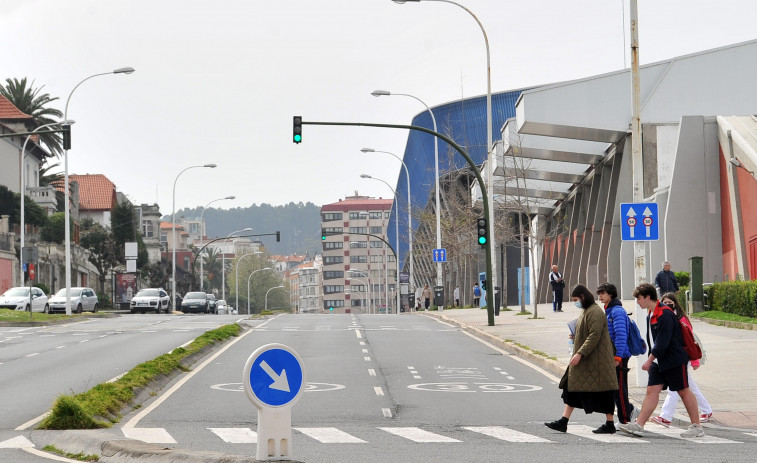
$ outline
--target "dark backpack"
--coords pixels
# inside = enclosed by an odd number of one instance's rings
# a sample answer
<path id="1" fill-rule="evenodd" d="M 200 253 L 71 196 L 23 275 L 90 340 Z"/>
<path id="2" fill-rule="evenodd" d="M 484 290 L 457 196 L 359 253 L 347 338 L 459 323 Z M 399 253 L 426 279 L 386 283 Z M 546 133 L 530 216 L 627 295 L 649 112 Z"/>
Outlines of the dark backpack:
<path id="1" fill-rule="evenodd" d="M 638 327 L 634 321 L 628 317 L 628 333 L 627 342 L 629 350 L 632 356 L 636 356 L 641 355 L 647 352 L 647 347 L 646 343 L 641 336 L 640 331 Z"/>

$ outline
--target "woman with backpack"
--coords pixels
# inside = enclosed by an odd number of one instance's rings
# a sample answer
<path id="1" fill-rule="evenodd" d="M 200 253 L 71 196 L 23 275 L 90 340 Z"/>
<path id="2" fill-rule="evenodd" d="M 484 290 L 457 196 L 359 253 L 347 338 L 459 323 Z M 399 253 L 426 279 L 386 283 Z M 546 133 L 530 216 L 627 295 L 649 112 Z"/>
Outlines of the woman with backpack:
<path id="1" fill-rule="evenodd" d="M 661 414 L 652 418 L 652 421 L 665 427 L 669 427 L 679 400 L 679 396 L 677 392 L 673 391 L 669 391 L 663 404 Z M 688 378 L 689 387 L 694 394 L 700 409 L 700 423 L 705 423 L 710 421 L 712 416 L 712 408 L 694 381 L 693 377 L 689 373 Z M 679 303 L 677 298 L 673 292 L 668 292 L 663 295 L 661 299 L 661 303 L 671 308 L 682 323 L 689 327 L 693 331 L 693 327 L 688 316 Z M 688 363 L 695 370 L 701 366 L 701 360 L 695 360 Z"/>

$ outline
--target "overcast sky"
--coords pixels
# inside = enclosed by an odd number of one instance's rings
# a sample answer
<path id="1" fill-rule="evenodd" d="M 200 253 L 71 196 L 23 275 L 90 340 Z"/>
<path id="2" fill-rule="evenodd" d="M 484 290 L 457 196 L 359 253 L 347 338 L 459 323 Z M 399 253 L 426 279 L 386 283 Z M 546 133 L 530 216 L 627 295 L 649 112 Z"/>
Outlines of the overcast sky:
<path id="1" fill-rule="evenodd" d="M 291 142 L 292 115 L 302 115 L 305 120 L 373 122 L 407 124 L 424 108 L 415 100 L 398 96 L 374 98 L 369 92 L 378 89 L 415 95 L 431 106 L 486 93 L 486 56 L 482 33 L 472 17 L 456 5 L 432 1 L 400 5 L 388 0 L 259 0 L 220 1 L 0 0 L 0 79 L 27 77 L 59 100 L 54 106 L 63 111 L 69 92 L 86 76 L 127 66 L 137 69 L 133 75 L 105 75 L 85 82 L 72 96 L 67 116 L 75 120 L 69 162 L 70 174 L 103 173 L 136 203 L 158 203 L 163 214 L 171 214 L 173 183 L 180 171 L 189 166 L 216 162 L 217 169 L 190 169 L 182 174 L 176 185 L 176 208 L 204 206 L 215 199 L 235 194 L 236 200 L 214 202 L 213 207 L 245 207 L 255 203 L 284 204 L 290 202 L 332 203 L 356 191 L 379 198 L 392 196 L 383 183 L 359 178 L 363 172 L 396 184 L 400 163 L 387 155 L 359 153 L 363 146 L 403 155 L 408 132 L 384 129 L 305 126 L 302 145 Z M 629 0 L 456 0 L 472 10 L 483 23 L 490 41 L 493 92 L 580 78 L 629 67 Z M 639 0 L 640 59 L 643 64 L 756 38 L 757 0 Z"/>

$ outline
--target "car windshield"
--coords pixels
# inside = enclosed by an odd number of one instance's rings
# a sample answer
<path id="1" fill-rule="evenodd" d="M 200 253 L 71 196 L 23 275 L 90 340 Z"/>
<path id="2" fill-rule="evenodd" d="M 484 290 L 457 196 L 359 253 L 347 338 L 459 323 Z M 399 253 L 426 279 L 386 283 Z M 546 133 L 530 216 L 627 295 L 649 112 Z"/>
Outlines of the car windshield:
<path id="1" fill-rule="evenodd" d="M 145 290 L 141 290 L 134 296 L 137 297 L 158 297 L 160 292 L 156 289 L 143 289 Z"/>
<path id="2" fill-rule="evenodd" d="M 71 297 L 79 297 L 81 294 L 82 290 L 80 289 L 75 289 L 71 288 L 70 293 Z M 57 297 L 66 297 L 66 288 L 62 288 L 54 295 Z"/>
<path id="3" fill-rule="evenodd" d="M 206 299 L 206 297 L 205 293 L 199 292 L 190 292 L 185 295 L 184 299 Z"/>
<path id="4" fill-rule="evenodd" d="M 12 288 L 7 291 L 2 295 L 5 296 L 12 297 L 23 296 L 27 296 L 28 298 L 29 292 L 29 288 L 21 287 L 19 288 Z"/>
<path id="5" fill-rule="evenodd" d="M 207 297 L 207 299 L 211 300 L 215 300 L 216 299 L 214 295 L 210 294 L 208 294 Z"/>

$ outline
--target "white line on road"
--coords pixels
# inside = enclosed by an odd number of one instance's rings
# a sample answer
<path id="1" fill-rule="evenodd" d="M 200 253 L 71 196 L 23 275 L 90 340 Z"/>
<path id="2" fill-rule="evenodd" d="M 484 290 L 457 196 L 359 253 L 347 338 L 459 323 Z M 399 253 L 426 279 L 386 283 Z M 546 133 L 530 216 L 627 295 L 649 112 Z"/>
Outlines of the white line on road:
<path id="1" fill-rule="evenodd" d="M 39 355 L 39 353 L 30 353 L 32 354 L 28 354 L 24 357 L 31 357 Z"/>
<path id="2" fill-rule="evenodd" d="M 355 332 L 358 339 L 362 339 L 362 336 L 359 330 L 357 329 L 355 329 Z"/>
<path id="3" fill-rule="evenodd" d="M 499 426 L 491 426 L 489 427 L 462 427 L 464 429 L 485 435 L 491 437 L 509 442 L 518 443 L 551 443 L 552 441 L 536 436 Z"/>
<path id="4" fill-rule="evenodd" d="M 506 351 L 497 347 L 492 344 L 481 339 L 465 331 L 460 331 L 464 334 L 479 342 L 508 357 L 525 365 L 542 374 L 549 379 L 559 384 L 560 379 L 549 372 L 533 364 L 514 355 L 512 355 Z"/>
<path id="5" fill-rule="evenodd" d="M 63 346 L 57 346 L 56 349 L 61 349 L 67 347 L 65 346 L 61 345 Z"/>
<path id="6" fill-rule="evenodd" d="M 38 417 L 31 420 L 23 424 L 16 428 L 14 429 L 17 431 L 22 431 L 36 424 L 41 421 L 45 418 L 50 414 L 50 411 L 48 411 Z"/>
<path id="7" fill-rule="evenodd" d="M 413 375 L 413 378 L 416 379 L 422 379 L 422 377 L 418 375 Z"/>
<path id="8" fill-rule="evenodd" d="M 645 431 L 648 431 L 663 435 L 671 438 L 683 440 L 699 444 L 717 444 L 726 443 L 730 444 L 735 443 L 741 443 L 736 441 L 706 435 L 698 438 L 684 438 L 680 436 L 681 429 L 677 428 L 667 428 L 654 423 L 647 423 L 645 426 Z"/>
<path id="9" fill-rule="evenodd" d="M 376 373 L 374 369 L 368 369 L 369 376 L 376 376 Z"/>
<path id="10" fill-rule="evenodd" d="M 359 343 L 361 346 L 365 346 L 365 342 L 364 341 L 360 341 Z"/>
<path id="11" fill-rule="evenodd" d="M 416 369 L 412 366 L 411 366 L 406 367 L 410 370 L 414 370 Z"/>
<path id="12" fill-rule="evenodd" d="M 382 388 L 380 387 L 374 387 L 374 390 L 377 396 L 384 396 L 384 393 Z"/>
<path id="13" fill-rule="evenodd" d="M 80 341 L 80 343 L 85 343 L 90 341 L 90 339 L 88 339 Z"/>
<path id="14" fill-rule="evenodd" d="M 28 453 L 51 460 L 56 461 L 73 463 L 77 463 L 81 460 L 74 460 L 53 454 L 34 448 L 22 448 L 22 450 Z"/>
<path id="15" fill-rule="evenodd" d="M 379 429 L 415 442 L 422 443 L 455 443 L 460 441 L 455 439 L 426 431 L 416 427 L 399 427 L 393 428 L 383 427 L 379 427 Z"/>
<path id="16" fill-rule="evenodd" d="M 257 433 L 248 428 L 206 428 L 215 434 L 224 441 L 228 443 L 257 444 Z"/>
<path id="17" fill-rule="evenodd" d="M 365 361 L 369 361 L 372 359 L 368 356 L 367 356 L 365 357 L 364 358 Z"/>
<path id="18" fill-rule="evenodd" d="M 382 413 L 384 417 L 388 418 L 392 418 L 392 413 L 390 409 L 386 408 L 382 408 Z"/>
<path id="19" fill-rule="evenodd" d="M 322 443 L 365 443 L 367 442 L 333 427 L 319 428 L 292 428 Z"/>
<path id="20" fill-rule="evenodd" d="M 369 353 L 369 350 L 367 349 L 362 349 L 362 352 L 365 353 Z"/>
<path id="21" fill-rule="evenodd" d="M 147 443 L 160 444 L 170 444 L 177 443 L 173 437 L 163 428 L 139 428 L 123 427 L 122 431 L 125 437 L 142 441 Z"/>
<path id="22" fill-rule="evenodd" d="M 637 437 L 633 437 L 626 435 L 622 432 L 618 432 L 615 434 L 594 434 L 592 427 L 584 425 L 575 425 L 569 424 L 568 427 L 567 433 L 597 441 L 609 443 L 648 443 L 648 442 Z"/>

